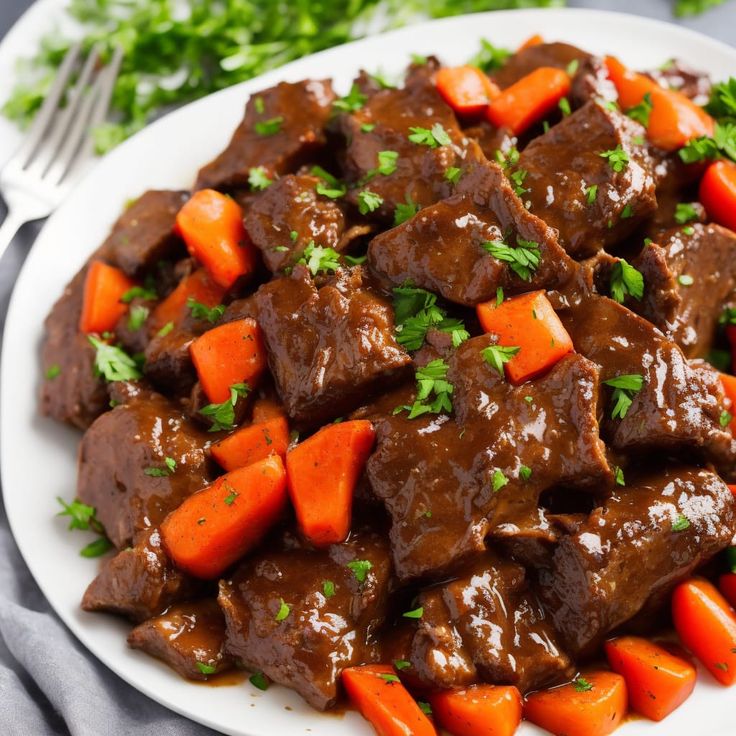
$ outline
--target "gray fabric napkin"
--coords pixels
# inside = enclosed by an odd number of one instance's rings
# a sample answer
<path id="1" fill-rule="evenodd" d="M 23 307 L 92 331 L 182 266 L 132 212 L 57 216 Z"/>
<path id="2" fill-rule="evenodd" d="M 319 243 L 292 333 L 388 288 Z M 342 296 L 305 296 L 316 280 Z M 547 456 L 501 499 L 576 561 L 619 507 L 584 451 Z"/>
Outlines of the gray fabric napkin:
<path id="1" fill-rule="evenodd" d="M 0 501 L 0 732 L 6 736 L 49 736 L 57 734 L 80 736 L 135 736 L 141 733 L 159 736 L 205 736 L 213 732 L 171 712 L 139 693 L 87 653 L 51 610 L 22 560 L 10 533 L 4 510 Z M 2 331 L 11 289 L 24 258 L 39 229 L 36 224 L 23 229 L 0 264 L 0 336 Z M 726 42 L 736 45 L 736 2 L 731 2 L 702 16 L 687 21 L 686 25 Z M 671 20 L 669 0 L 572 0 L 568 5 L 615 10 Z M 0 38 L 23 8 L 31 4 L 28 0 L 1 0 L 0 5 Z M 5 214 L 4 207 L 0 202 L 0 223 Z"/>

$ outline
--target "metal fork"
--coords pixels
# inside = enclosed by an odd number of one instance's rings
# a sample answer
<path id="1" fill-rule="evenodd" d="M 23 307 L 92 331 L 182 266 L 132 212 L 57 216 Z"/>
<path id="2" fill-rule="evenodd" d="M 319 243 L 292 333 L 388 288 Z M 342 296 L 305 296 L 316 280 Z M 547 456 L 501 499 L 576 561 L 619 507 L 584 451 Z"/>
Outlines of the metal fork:
<path id="1" fill-rule="evenodd" d="M 92 129 L 105 120 L 122 58 L 122 50 L 116 49 L 110 62 L 105 66 L 100 66 L 100 49 L 95 46 L 82 64 L 80 43 L 70 48 L 59 69 L 57 76 L 24 141 L 0 172 L 0 192 L 8 205 L 8 213 L 0 228 L 0 259 L 22 224 L 46 217 L 57 208 L 84 172 L 94 155 Z"/>

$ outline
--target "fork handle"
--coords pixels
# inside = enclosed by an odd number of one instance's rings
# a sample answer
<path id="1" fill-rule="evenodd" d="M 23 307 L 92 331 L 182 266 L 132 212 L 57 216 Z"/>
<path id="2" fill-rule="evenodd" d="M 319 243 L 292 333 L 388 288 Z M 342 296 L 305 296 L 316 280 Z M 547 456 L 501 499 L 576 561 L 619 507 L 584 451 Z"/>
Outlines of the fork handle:
<path id="1" fill-rule="evenodd" d="M 20 227 L 29 220 L 20 216 L 11 208 L 8 213 L 0 228 L 0 260 L 17 233 Z"/>

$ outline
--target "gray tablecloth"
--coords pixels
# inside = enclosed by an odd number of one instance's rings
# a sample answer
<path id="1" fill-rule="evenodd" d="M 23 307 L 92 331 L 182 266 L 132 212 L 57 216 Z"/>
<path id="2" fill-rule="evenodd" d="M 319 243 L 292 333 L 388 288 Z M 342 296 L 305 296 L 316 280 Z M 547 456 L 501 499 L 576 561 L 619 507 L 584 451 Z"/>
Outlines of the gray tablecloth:
<path id="1" fill-rule="evenodd" d="M 88 654 L 52 612 L 26 568 L 10 535 L 4 511 L 0 501 L 0 733 L 9 736 L 44 736 L 48 734 L 72 734 L 80 736 L 131 736 L 135 734 L 155 734 L 159 736 L 202 736 L 213 732 L 175 715 L 134 690 Z M 31 224 L 23 229 L 0 264 L 0 332 L 3 325 L 11 290 L 26 253 L 40 227 Z M 688 26 L 736 46 L 736 2 L 732 1 L 723 6 L 686 22 Z M 568 5 L 611 9 L 671 20 L 669 0 L 572 0 Z M 0 39 L 29 4 L 29 0 L 0 0 Z M 4 216 L 4 206 L 0 201 L 0 222 Z"/>

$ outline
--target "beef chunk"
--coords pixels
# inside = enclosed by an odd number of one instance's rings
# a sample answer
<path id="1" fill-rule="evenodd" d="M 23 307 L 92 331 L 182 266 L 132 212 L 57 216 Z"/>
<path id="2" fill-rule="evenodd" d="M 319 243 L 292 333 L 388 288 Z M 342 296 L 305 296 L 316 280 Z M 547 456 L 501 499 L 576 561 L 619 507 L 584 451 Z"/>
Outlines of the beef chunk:
<path id="1" fill-rule="evenodd" d="M 246 667 L 263 672 L 270 678 L 297 691 L 315 708 L 324 710 L 334 705 L 337 697 L 339 675 L 343 668 L 376 660 L 377 654 L 371 637 L 374 630 L 384 619 L 390 572 L 389 555 L 381 534 L 359 531 L 352 534 L 348 542 L 319 551 L 286 549 L 265 552 L 243 563 L 228 580 L 221 581 L 219 602 L 225 614 L 227 630 L 226 651 L 244 663 Z M 372 564 L 362 583 L 347 565 L 358 559 Z M 283 602 L 290 608 L 284 620 L 276 620 Z M 324 588 L 327 580 L 334 585 L 334 594 Z"/>
<path id="2" fill-rule="evenodd" d="M 543 490 L 561 483 L 586 487 L 611 485 L 611 476 L 597 428 L 597 368 L 577 354 L 566 357 L 546 375 L 517 387 L 510 386 L 483 361 L 480 351 L 490 344 L 490 336 L 481 336 L 464 342 L 450 361 L 448 378 L 454 385 L 455 417 L 426 415 L 410 420 L 405 413 L 387 417 L 377 424 L 377 446 L 367 465 L 368 477 L 375 495 L 384 502 L 393 522 L 390 535 L 395 571 L 401 580 L 448 573 L 464 561 L 481 553 L 488 532 L 505 538 L 526 527 L 539 525 L 538 499 Z M 524 465 L 532 472 L 525 480 L 520 474 Z"/>
<path id="3" fill-rule="evenodd" d="M 235 187 L 248 187 L 249 169 L 263 165 L 269 176 L 285 174 L 295 170 L 323 147 L 326 142 L 324 127 L 330 116 L 335 96 L 329 81 L 307 80 L 295 83 L 283 82 L 250 98 L 245 109 L 245 115 L 225 150 L 213 161 L 199 171 L 195 188 L 229 189 Z"/>
<path id="4" fill-rule="evenodd" d="M 225 636 L 225 624 L 223 614 L 215 599 L 201 599 L 171 606 L 165 613 L 145 621 L 134 628 L 128 637 L 128 643 L 132 648 L 139 649 L 162 660 L 185 678 L 196 680 L 207 680 L 208 676 L 228 670 L 234 665 L 233 659 L 224 652 Z"/>
<path id="5" fill-rule="evenodd" d="M 569 278 L 573 265 L 559 245 L 553 231 L 538 218 L 528 213 L 497 166 L 486 162 L 470 171 L 461 179 L 455 195 L 423 210 L 401 225 L 379 235 L 371 241 L 368 253 L 370 267 L 392 284 L 398 285 L 410 280 L 416 285 L 438 293 L 450 301 L 470 306 L 495 298 L 499 285 L 508 294 L 539 288 L 554 288 Z M 530 240 L 539 265 L 521 274 L 514 271 L 510 264 L 492 255 L 482 247 L 484 243 L 494 241 L 519 246 Z"/>
<path id="6" fill-rule="evenodd" d="M 578 351 L 601 367 L 601 379 L 606 380 L 622 375 L 637 374 L 644 377 L 642 389 L 633 395 L 631 405 L 623 418 L 612 419 L 612 401 L 607 401 L 602 431 L 604 437 L 614 450 L 624 452 L 641 452 L 656 449 L 690 452 L 696 451 L 723 468 L 731 468 L 736 458 L 736 443 L 728 430 L 721 427 L 719 421 L 725 399 L 716 374 L 706 368 L 689 365 L 679 348 L 651 324 L 621 305 L 605 297 L 591 296 L 578 305 L 559 313 Z"/>
<path id="7" fill-rule="evenodd" d="M 655 184 L 652 171 L 652 163 L 642 142 L 645 134 L 643 127 L 622 113 L 607 108 L 596 102 L 590 102 L 532 141 L 521 154 L 516 174 L 524 173 L 522 198 L 530 203 L 530 211 L 559 231 L 560 242 L 571 256 L 581 258 L 592 255 L 600 249 L 616 244 L 633 232 L 637 225 L 656 209 Z M 602 153 L 619 149 L 629 160 L 619 162 L 620 172 L 614 169 L 615 160 L 602 157 Z M 591 196 L 590 187 L 598 187 Z"/>
<path id="8" fill-rule="evenodd" d="M 711 94 L 712 82 L 708 73 L 697 70 L 677 59 L 672 59 L 668 63 L 657 69 L 646 72 L 647 75 L 666 89 L 674 89 L 680 92 L 697 103 L 702 105 L 708 102 Z"/>
<path id="9" fill-rule="evenodd" d="M 119 549 L 129 544 L 137 532 L 157 525 L 189 495 L 205 486 L 210 479 L 204 450 L 210 436 L 194 427 L 176 407 L 160 395 L 147 391 L 139 391 L 126 402 L 100 417 L 85 434 L 80 447 L 77 495 L 81 500 L 97 509 L 97 517 L 104 526 L 109 538 Z M 177 463 L 173 472 L 166 472 L 165 458 L 171 458 Z M 149 475 L 151 467 L 161 470 L 164 475 Z"/>
<path id="10" fill-rule="evenodd" d="M 681 580 L 691 575 L 696 568 L 729 544 L 736 529 L 736 503 L 727 486 L 712 472 L 682 467 L 676 467 L 658 471 L 628 484 L 593 513 L 577 533 L 563 539 L 555 551 L 551 567 L 540 572 L 540 591 L 545 605 L 568 650 L 577 657 L 593 653 L 606 635 L 635 616 L 652 597 L 664 596 Z"/>
<path id="11" fill-rule="evenodd" d="M 341 114 L 338 119 L 338 126 L 346 140 L 344 167 L 347 178 L 355 185 L 348 195 L 348 201 L 358 205 L 360 191 L 367 190 L 378 195 L 383 201 L 371 216 L 387 222 L 393 221 L 397 206 L 411 202 L 420 207 L 428 206 L 450 195 L 453 187 L 444 174 L 450 166 L 462 166 L 464 160 L 477 158 L 481 153 L 475 146 L 467 148 L 467 142 L 459 128 L 454 113 L 444 101 L 431 82 L 422 74 L 408 80 L 405 89 L 386 89 L 373 94 L 362 108 L 351 114 Z M 438 124 L 446 132 L 451 143 L 438 146 L 423 145 L 409 140 L 413 128 L 431 129 Z M 379 164 L 378 155 L 380 151 L 392 151 L 398 153 L 395 171 L 387 175 L 375 173 Z M 366 130 L 366 125 L 375 127 Z"/>
<path id="12" fill-rule="evenodd" d="M 502 89 L 510 86 L 539 67 L 552 67 L 572 71 L 572 83 L 571 96 L 575 104 L 582 104 L 592 98 L 616 99 L 615 89 L 607 76 L 607 71 L 603 60 L 569 44 L 561 43 L 544 43 L 527 47 L 510 56 L 502 67 L 492 73 L 492 78 Z"/>
<path id="13" fill-rule="evenodd" d="M 113 557 L 104 562 L 100 572 L 85 591 L 81 605 L 84 611 L 105 611 L 124 616 L 135 622 L 140 622 L 163 613 L 171 604 L 196 594 L 198 583 L 175 569 L 162 548 L 160 536 L 157 529 L 152 529 L 139 535 L 134 545 L 119 552 Z"/>
<path id="14" fill-rule="evenodd" d="M 514 685 L 524 692 L 567 678 L 574 672 L 571 662 L 558 646 L 555 633 L 536 599 L 526 590 L 524 568 L 487 553 L 452 581 L 424 592 L 419 597 L 419 605 L 423 607 L 423 614 L 412 640 L 410 654 L 411 670 L 424 684 L 441 689 L 467 686 L 480 679 L 496 684 Z"/>
<path id="15" fill-rule="evenodd" d="M 173 256 L 181 242 L 173 233 L 176 215 L 188 197 L 188 191 L 149 190 L 127 207 L 116 223 L 103 247 L 110 250 L 112 260 L 130 276 L 136 276 L 151 269 L 159 260 Z"/>
<path id="16" fill-rule="evenodd" d="M 632 306 L 680 346 L 687 357 L 704 357 L 710 349 L 724 305 L 736 295 L 736 234 L 718 225 L 693 224 L 689 229 L 675 228 L 661 235 L 658 245 L 652 245 L 644 249 L 634 264 L 644 274 L 645 292 L 641 303 L 632 302 Z"/>
<path id="17" fill-rule="evenodd" d="M 157 333 L 153 335 L 144 352 L 145 358 L 144 373 L 154 386 L 168 395 L 177 396 L 185 395 L 190 392 L 197 379 L 197 375 L 190 354 L 189 348 L 195 338 L 194 334 L 176 325 L 174 328 L 162 335 Z"/>
<path id="18" fill-rule="evenodd" d="M 245 224 L 249 235 L 255 245 L 262 251 L 265 264 L 273 274 L 296 261 L 310 242 L 325 247 L 337 248 L 345 227 L 345 219 L 342 211 L 335 201 L 317 194 L 315 188 L 320 181 L 317 177 L 302 175 L 298 176 L 288 175 L 275 182 L 256 198 L 246 214 Z"/>
<path id="19" fill-rule="evenodd" d="M 396 343 L 393 334 L 392 310 L 386 302 L 362 288 L 362 270 L 358 268 L 342 271 L 332 283 L 317 290 L 304 267 L 296 267 L 291 277 L 275 280 L 261 287 L 255 296 L 259 322 L 267 346 L 269 363 L 279 394 L 290 417 L 300 423 L 315 426 L 350 411 L 377 389 L 402 373 L 411 359 Z"/>
<path id="20" fill-rule="evenodd" d="M 41 410 L 43 414 L 85 430 L 108 407 L 108 398 L 105 381 L 94 374 L 95 349 L 89 342 L 87 336 L 78 331 L 82 306 L 84 285 L 87 269 L 86 264 L 65 288 L 64 292 L 49 313 L 44 323 L 45 333 L 42 349 L 42 366 L 44 379 L 41 391 Z"/>

